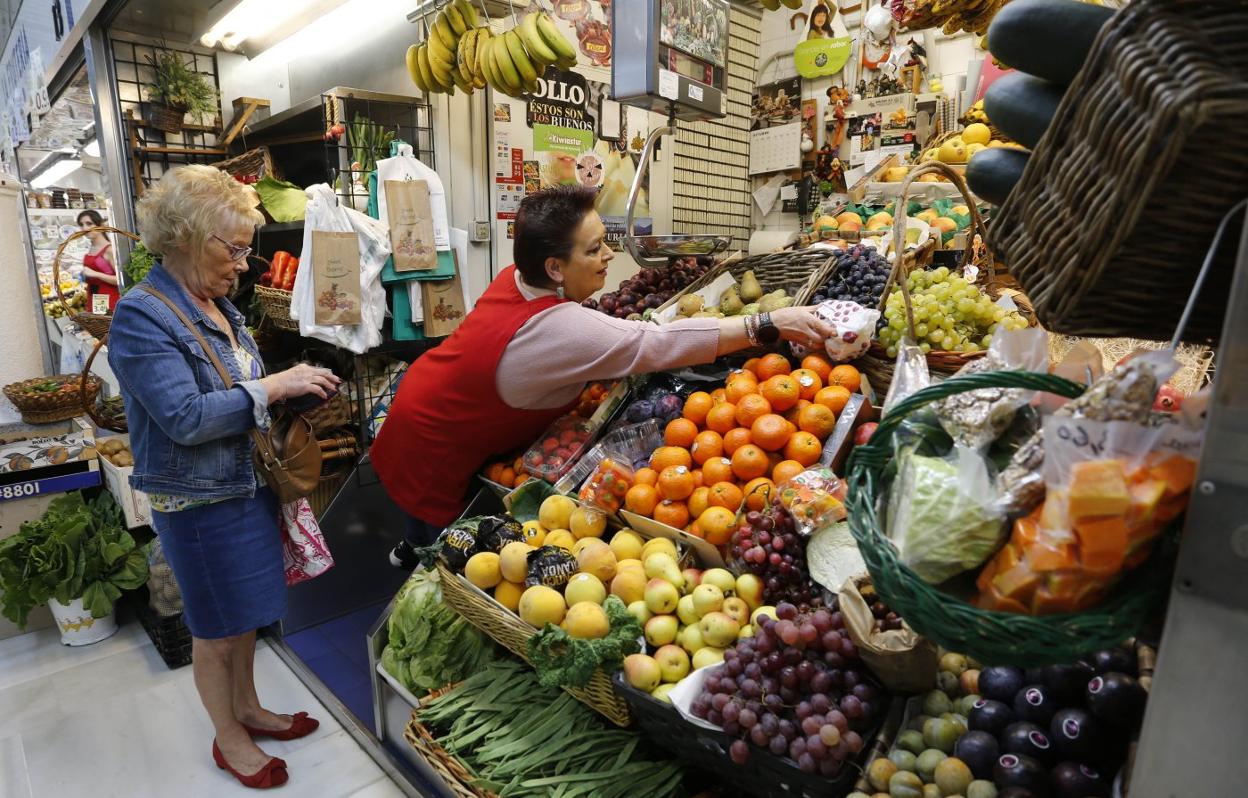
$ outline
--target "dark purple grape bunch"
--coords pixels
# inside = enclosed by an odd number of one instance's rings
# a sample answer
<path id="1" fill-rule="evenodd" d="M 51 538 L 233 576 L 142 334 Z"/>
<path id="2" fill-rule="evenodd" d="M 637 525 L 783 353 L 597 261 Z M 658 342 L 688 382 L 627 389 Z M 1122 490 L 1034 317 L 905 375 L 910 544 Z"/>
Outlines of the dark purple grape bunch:
<path id="1" fill-rule="evenodd" d="M 739 738 L 730 743 L 729 756 L 736 764 L 746 764 L 752 752 L 750 743 L 779 757 L 788 757 L 805 773 L 834 777 L 864 747 L 864 736 L 868 731 L 883 697 L 877 687 L 871 684 L 839 611 L 822 607 L 803 614 L 791 602 L 780 602 L 776 607 L 777 620 L 762 614 L 758 619 L 754 636 L 742 639 L 724 653 L 724 663 L 710 672 L 691 708 L 694 715 L 722 728 L 727 735 Z"/>
<path id="2" fill-rule="evenodd" d="M 878 308 L 892 266 L 875 248 L 858 244 L 837 255 L 836 267 L 826 282 L 813 295 L 813 304 L 833 300 L 851 301 L 868 308 Z"/>
<path id="3" fill-rule="evenodd" d="M 732 538 L 732 555 L 741 567 L 758 576 L 763 582 L 763 600 L 769 605 L 787 599 L 792 599 L 802 606 L 809 606 L 817 594 L 809 578 L 803 540 L 798 536 L 792 516 L 776 501 L 772 502 L 763 512 L 753 511 L 747 514 L 744 521 Z"/>

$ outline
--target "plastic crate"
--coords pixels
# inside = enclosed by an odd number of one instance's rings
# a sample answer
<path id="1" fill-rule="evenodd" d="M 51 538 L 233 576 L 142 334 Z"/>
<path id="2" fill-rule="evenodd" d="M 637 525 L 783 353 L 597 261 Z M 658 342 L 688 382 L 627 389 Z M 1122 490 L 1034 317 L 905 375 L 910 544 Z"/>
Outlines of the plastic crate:
<path id="1" fill-rule="evenodd" d="M 190 664 L 192 660 L 192 639 L 190 631 L 183 622 L 181 614 L 164 617 L 158 616 L 147 604 L 146 589 L 135 598 L 134 607 L 140 621 L 161 657 L 171 670 Z"/>
<path id="2" fill-rule="evenodd" d="M 874 741 L 889 714 L 890 706 L 882 707 L 871 727 L 861 735 L 866 743 L 856 759 L 846 761 L 838 775 L 832 778 L 802 772 L 789 758 L 777 757 L 752 745 L 748 762 L 741 767 L 733 763 L 728 754 L 729 747 L 736 738 L 689 722 L 672 706 L 628 685 L 620 672 L 614 675 L 615 690 L 624 700 L 635 723 L 657 747 L 699 768 L 718 775 L 722 781 L 745 794 L 762 798 L 824 798 L 849 794 L 860 776 L 863 765 L 872 755 Z"/>

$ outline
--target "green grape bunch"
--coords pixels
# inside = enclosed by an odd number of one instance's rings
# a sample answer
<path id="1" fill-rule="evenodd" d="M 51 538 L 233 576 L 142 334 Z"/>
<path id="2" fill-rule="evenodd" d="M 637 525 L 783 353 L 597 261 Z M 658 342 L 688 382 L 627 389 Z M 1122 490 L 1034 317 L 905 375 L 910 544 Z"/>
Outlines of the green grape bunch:
<path id="1" fill-rule="evenodd" d="M 1008 311 L 997 305 L 975 285 L 943 266 L 934 270 L 916 270 L 907 277 L 915 321 L 915 338 L 924 354 L 934 350 L 970 353 L 988 349 L 997 330 L 1025 329 L 1029 324 L 1016 310 Z M 880 344 L 886 347 L 889 358 L 897 356 L 897 347 L 909 333 L 903 296 L 899 287 L 886 300 L 884 315 L 885 325 L 878 333 Z"/>

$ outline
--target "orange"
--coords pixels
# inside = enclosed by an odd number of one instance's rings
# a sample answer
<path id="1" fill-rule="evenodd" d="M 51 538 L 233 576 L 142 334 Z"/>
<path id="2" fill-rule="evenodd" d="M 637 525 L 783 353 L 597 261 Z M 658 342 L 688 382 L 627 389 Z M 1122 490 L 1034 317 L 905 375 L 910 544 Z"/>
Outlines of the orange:
<path id="1" fill-rule="evenodd" d="M 665 499 L 675 501 L 682 501 L 688 499 L 694 491 L 696 486 L 694 477 L 688 468 L 684 466 L 671 466 L 660 472 L 658 482 L 658 492 Z"/>
<path id="2" fill-rule="evenodd" d="M 754 421 L 760 417 L 771 412 L 772 408 L 767 399 L 758 394 L 748 394 L 739 401 L 736 406 L 735 418 L 738 426 L 751 427 Z"/>
<path id="3" fill-rule="evenodd" d="M 784 418 L 790 422 L 796 430 L 801 411 L 813 403 L 804 399 L 799 399 L 798 403 L 783 414 Z"/>
<path id="4" fill-rule="evenodd" d="M 718 546 L 726 544 L 730 539 L 736 525 L 735 520 L 735 511 L 720 507 L 710 507 L 699 516 L 697 524 L 706 540 L 712 544 Z"/>
<path id="5" fill-rule="evenodd" d="M 703 465 L 712 458 L 722 456 L 724 451 L 724 443 L 720 434 L 711 430 L 707 430 L 698 434 L 691 449 L 692 459 L 699 465 Z"/>
<path id="6" fill-rule="evenodd" d="M 704 479 L 702 469 L 695 469 L 690 472 L 694 480 L 695 489 L 704 486 Z"/>
<path id="7" fill-rule="evenodd" d="M 499 483 L 507 487 L 514 487 L 516 477 L 516 473 L 514 469 L 510 467 L 504 467 L 500 474 Z"/>
<path id="8" fill-rule="evenodd" d="M 691 393 L 685 403 L 683 410 L 683 417 L 698 426 L 703 426 L 706 417 L 714 402 L 710 394 L 702 391 Z"/>
<path id="9" fill-rule="evenodd" d="M 756 370 L 759 381 L 766 380 L 774 376 L 781 375 L 788 375 L 791 371 L 792 367 L 786 357 L 776 353 L 768 353 L 761 358 Z"/>
<path id="10" fill-rule="evenodd" d="M 524 472 L 523 456 L 521 456 L 516 458 L 513 462 L 511 467 L 515 470 L 518 475 Z"/>
<path id="11" fill-rule="evenodd" d="M 794 460 L 784 460 L 774 467 L 772 473 L 772 479 L 778 485 L 782 485 L 794 477 L 806 470 L 806 466 Z"/>
<path id="12" fill-rule="evenodd" d="M 526 473 L 522 473 L 517 475 L 513 483 L 513 487 L 519 487 L 526 482 L 532 477 Z"/>
<path id="13" fill-rule="evenodd" d="M 491 464 L 486 471 L 486 478 L 491 481 L 500 484 L 502 471 L 504 466 L 500 463 Z"/>
<path id="14" fill-rule="evenodd" d="M 634 472 L 633 485 L 640 484 L 652 486 L 657 485 L 657 472 L 652 468 L 644 467 Z"/>
<path id="15" fill-rule="evenodd" d="M 694 490 L 688 501 L 688 506 L 691 517 L 699 517 L 710 506 L 709 499 L 711 489 L 706 487 L 699 487 Z"/>
<path id="16" fill-rule="evenodd" d="M 650 467 L 661 475 L 663 470 L 675 466 L 683 466 L 687 469 L 692 468 L 692 458 L 688 450 L 680 447 L 665 446 L 656 449 L 651 458 Z"/>
<path id="17" fill-rule="evenodd" d="M 703 538 L 704 536 L 698 523 L 697 522 L 693 522 L 686 527 L 684 531 L 698 538 Z"/>
<path id="18" fill-rule="evenodd" d="M 664 442 L 666 446 L 687 448 L 692 445 L 698 433 L 698 424 L 686 418 L 677 418 L 668 423 L 664 432 Z"/>
<path id="19" fill-rule="evenodd" d="M 828 385 L 839 385 L 844 387 L 851 393 L 857 392 L 860 388 L 861 384 L 861 376 L 859 371 L 854 367 L 850 365 L 837 365 L 832 371 L 828 380 Z"/>
<path id="20" fill-rule="evenodd" d="M 689 524 L 690 514 L 687 506 L 684 502 L 664 500 L 655 506 L 653 514 L 654 520 L 677 529 L 683 529 Z"/>
<path id="21" fill-rule="evenodd" d="M 742 446 L 751 443 L 751 433 L 749 429 L 742 427 L 737 427 L 724 434 L 723 438 L 724 448 L 724 454 L 731 456 L 738 449 Z"/>
<path id="22" fill-rule="evenodd" d="M 800 411 L 797 426 L 802 431 L 811 433 L 820 440 L 825 440 L 830 436 L 836 425 L 836 414 L 827 406 L 820 404 L 812 404 Z"/>
<path id="23" fill-rule="evenodd" d="M 728 401 L 727 396 L 727 391 L 723 388 L 719 388 L 713 391 L 710 394 L 714 405 L 724 403 Z"/>
<path id="24" fill-rule="evenodd" d="M 730 374 L 725 383 L 726 395 L 729 402 L 735 403 L 744 395 L 757 392 L 759 381 L 751 372 L 738 371 Z"/>
<path id="25" fill-rule="evenodd" d="M 801 368 L 810 370 L 816 373 L 826 385 L 833 366 L 826 356 L 817 353 L 813 353 L 806 356 L 801 363 Z"/>
<path id="26" fill-rule="evenodd" d="M 768 503 L 776 485 L 769 479 L 761 477 L 751 481 L 745 486 L 744 491 L 746 505 L 749 510 L 761 511 Z"/>
<path id="27" fill-rule="evenodd" d="M 706 418 L 706 427 L 722 435 L 727 433 L 737 425 L 735 417 L 736 411 L 735 404 L 728 402 L 713 406 Z"/>
<path id="28" fill-rule="evenodd" d="M 746 481 L 765 475 L 769 469 L 767 454 L 755 444 L 748 444 L 738 449 L 732 456 L 732 466 L 734 474 L 741 480 Z"/>
<path id="29" fill-rule="evenodd" d="M 743 370 L 747 371 L 753 374 L 757 377 L 758 374 L 757 369 L 760 362 L 760 358 L 751 358 L 746 361 L 743 366 Z"/>
<path id="30" fill-rule="evenodd" d="M 769 402 L 773 410 L 780 413 L 796 405 L 801 397 L 801 390 L 799 384 L 791 375 L 777 375 L 766 380 L 760 387 L 760 392 Z"/>
<path id="31" fill-rule="evenodd" d="M 742 490 L 731 482 L 724 481 L 714 485 L 709 489 L 708 506 L 725 508 L 735 512 L 739 509 L 744 497 Z"/>
<path id="32" fill-rule="evenodd" d="M 787 459 L 794 460 L 806 466 L 811 466 L 818 462 L 822 453 L 822 446 L 819 439 L 809 432 L 799 431 L 790 438 L 784 449 L 784 454 Z"/>
<path id="33" fill-rule="evenodd" d="M 751 427 L 751 442 L 766 451 L 773 452 L 783 449 L 789 438 L 791 433 L 790 423 L 781 416 L 774 414 L 765 414 L 754 421 Z"/>
<path id="34" fill-rule="evenodd" d="M 790 375 L 798 383 L 800 394 L 800 398 L 806 400 L 813 400 L 818 391 L 823 387 L 823 380 L 817 372 L 806 368 L 799 368 Z"/>
<path id="35" fill-rule="evenodd" d="M 625 495 L 625 509 L 640 515 L 648 517 L 652 515 L 659 500 L 658 491 L 652 486 L 644 484 L 634 484 Z"/>
<path id="36" fill-rule="evenodd" d="M 731 461 L 728 457 L 718 456 L 710 459 L 705 462 L 702 469 L 705 485 L 714 486 L 720 482 L 732 482 L 735 478 L 731 466 Z"/>
<path id="37" fill-rule="evenodd" d="M 843 386 L 835 385 L 826 387 L 820 390 L 816 396 L 815 401 L 816 403 L 827 407 L 837 414 L 843 410 L 850 397 L 850 392 Z"/>

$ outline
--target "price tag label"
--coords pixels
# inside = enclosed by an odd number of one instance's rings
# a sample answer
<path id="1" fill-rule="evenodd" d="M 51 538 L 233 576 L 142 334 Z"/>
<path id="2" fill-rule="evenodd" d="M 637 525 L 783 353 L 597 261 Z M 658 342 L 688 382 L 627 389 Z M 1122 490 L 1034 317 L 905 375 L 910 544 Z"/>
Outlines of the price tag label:
<path id="1" fill-rule="evenodd" d="M 110 313 L 109 300 L 109 296 L 104 294 L 92 294 L 92 306 L 91 313 L 99 315 L 107 315 Z"/>
<path id="2" fill-rule="evenodd" d="M 672 71 L 664 69 L 659 69 L 659 93 L 660 97 L 674 101 L 679 101 L 679 78 L 678 74 Z"/>
<path id="3" fill-rule="evenodd" d="M 698 102 L 702 102 L 704 98 L 704 92 L 702 87 L 694 83 L 689 83 L 687 87 L 687 94 L 690 99 Z"/>

